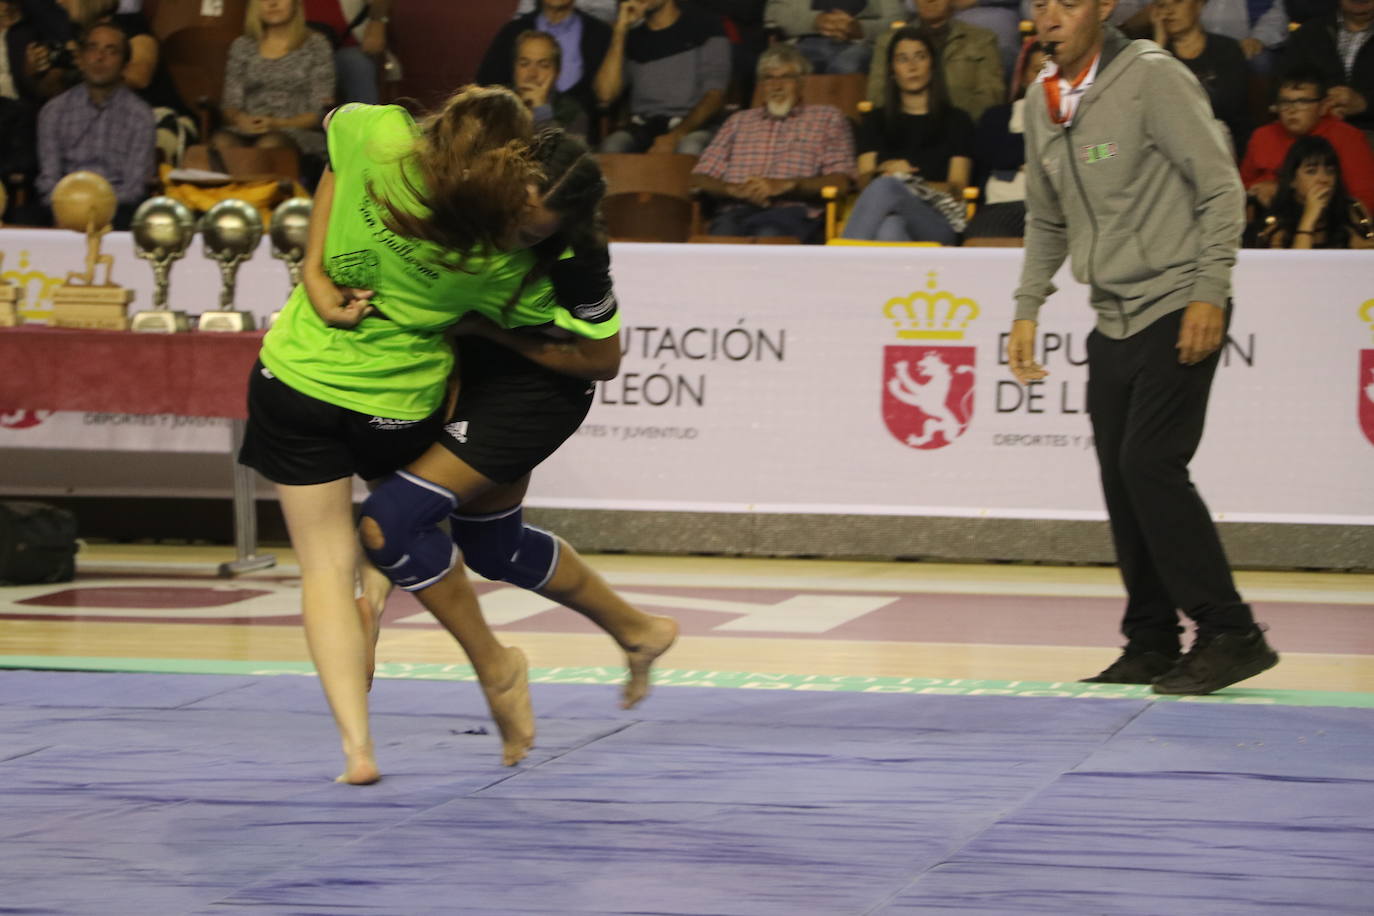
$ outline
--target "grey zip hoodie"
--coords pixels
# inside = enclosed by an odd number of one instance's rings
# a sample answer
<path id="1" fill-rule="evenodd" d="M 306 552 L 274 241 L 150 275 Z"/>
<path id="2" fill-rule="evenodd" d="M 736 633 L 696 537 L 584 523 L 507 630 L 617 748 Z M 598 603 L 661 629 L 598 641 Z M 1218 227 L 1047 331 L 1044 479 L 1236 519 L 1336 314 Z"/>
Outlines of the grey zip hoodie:
<path id="1" fill-rule="evenodd" d="M 1227 142 L 1202 88 L 1182 63 L 1150 41 L 1130 41 L 1108 26 L 1096 79 L 1082 98 L 1070 126 L 1056 125 L 1049 116 L 1042 84 L 1034 84 L 1026 95 L 1027 220 L 1024 259 L 1014 318 L 1035 320 L 1042 304 L 1055 289 L 1051 279 L 1068 254 L 1075 279 L 1090 286 L 1090 303 L 1097 313 L 1097 330 L 1109 338 L 1124 339 L 1195 300 L 1228 308 L 1232 271 L 1244 226 L 1244 191 Z"/>

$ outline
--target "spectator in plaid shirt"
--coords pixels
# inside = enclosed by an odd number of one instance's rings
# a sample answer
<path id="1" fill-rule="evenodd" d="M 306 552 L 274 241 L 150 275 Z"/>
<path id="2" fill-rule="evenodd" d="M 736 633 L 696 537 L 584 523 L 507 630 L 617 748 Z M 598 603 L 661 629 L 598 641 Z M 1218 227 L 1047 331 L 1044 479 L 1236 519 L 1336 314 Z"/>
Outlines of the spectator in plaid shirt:
<path id="1" fill-rule="evenodd" d="M 763 88 L 764 106 L 736 113 L 726 122 L 701 157 L 693 172 L 693 187 L 723 202 L 709 227 L 712 234 L 742 236 L 795 236 L 805 242 L 822 241 L 822 212 L 816 204 L 824 187 L 835 186 L 844 195 L 855 173 L 854 142 L 845 116 L 834 106 L 801 104 L 801 80 L 810 70 L 809 60 L 791 45 L 778 44 L 763 52 L 758 63 L 758 79 Z"/>
<path id="2" fill-rule="evenodd" d="M 49 207 L 53 188 L 62 177 L 77 170 L 91 170 L 111 181 L 118 203 L 114 220 L 115 229 L 127 229 L 134 210 L 146 197 L 153 174 L 156 134 L 153 110 L 124 85 L 121 74 L 130 54 L 128 37 L 116 26 L 101 23 L 89 29 L 79 48 L 77 62 L 84 82 L 51 99 L 39 112 L 38 140 L 41 171 L 35 185 Z"/>

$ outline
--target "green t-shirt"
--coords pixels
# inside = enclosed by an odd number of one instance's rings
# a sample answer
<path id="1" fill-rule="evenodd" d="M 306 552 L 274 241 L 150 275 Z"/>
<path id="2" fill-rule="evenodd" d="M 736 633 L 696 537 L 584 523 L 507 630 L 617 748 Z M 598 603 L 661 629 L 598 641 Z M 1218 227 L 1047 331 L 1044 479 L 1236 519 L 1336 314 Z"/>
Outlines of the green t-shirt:
<path id="1" fill-rule="evenodd" d="M 383 224 L 383 209 L 368 192 L 369 182 L 395 202 L 420 209 L 400 178 L 417 133 L 413 120 L 402 107 L 353 104 L 340 107 L 330 119 L 327 136 L 335 187 L 325 248 L 325 270 L 337 284 L 375 290 L 372 302 L 380 312 L 351 329 L 330 328 L 317 316 L 300 284 L 293 290 L 279 318 L 265 338 L 261 355 L 264 365 L 288 385 L 315 398 L 362 413 L 394 419 L 420 419 L 432 413 L 441 402 L 454 358 L 443 332 L 472 309 L 507 327 L 556 326 L 596 339 L 618 332 L 619 320 L 590 325 L 557 304 L 547 277 L 521 287 L 535 260 L 528 250 L 469 257 L 462 271 L 439 267 L 436 246 L 396 235 Z"/>

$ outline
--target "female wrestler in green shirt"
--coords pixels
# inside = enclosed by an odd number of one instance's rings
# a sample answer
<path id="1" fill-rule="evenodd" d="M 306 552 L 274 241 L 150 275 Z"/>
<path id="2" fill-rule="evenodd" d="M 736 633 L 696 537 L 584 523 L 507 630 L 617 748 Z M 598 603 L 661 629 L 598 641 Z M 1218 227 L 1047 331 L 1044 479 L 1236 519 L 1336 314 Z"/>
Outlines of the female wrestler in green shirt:
<path id="1" fill-rule="evenodd" d="M 250 381 L 248 427 L 240 459 L 275 483 L 301 570 L 304 624 L 310 650 L 342 738 L 346 762 L 341 781 L 366 784 L 378 778 L 366 712 L 371 635 L 354 599 L 359 562 L 352 499 L 352 476 L 377 479 L 420 454 L 436 437 L 453 356 L 444 334 L 469 308 L 497 309 L 519 296 L 522 303 L 550 295 L 548 284 L 525 283 L 535 258 L 520 246 L 521 226 L 528 217 L 529 186 L 540 174 L 528 157 L 529 115 L 514 93 L 499 89 L 471 88 L 458 92 L 438 113 L 417 126 L 400 107 L 346 106 L 333 113 L 327 128 L 331 165 L 317 191 L 303 278 L 267 337 Z M 482 619 L 473 593 L 454 584 L 440 620 L 468 650 L 503 734 L 533 729 L 521 654 L 498 644 Z"/>
<path id="2" fill-rule="evenodd" d="M 370 609 L 382 606 L 385 579 L 357 560 L 352 527 L 351 474 L 372 480 L 409 461 L 439 436 L 441 403 L 453 357 L 441 334 L 465 311 L 472 310 L 506 326 L 568 330 L 589 346 L 506 341 L 556 371 L 592 378 L 614 373 L 619 356 L 615 324 L 593 328 L 557 303 L 538 263 L 552 260 L 546 251 L 524 251 L 560 228 L 566 196 L 553 195 L 571 162 L 549 162 L 537 173 L 511 144 L 521 138 L 523 110 L 514 112 L 504 91 L 473 89 L 459 94 L 441 114 L 418 128 L 396 107 L 346 106 L 331 116 L 328 131 L 332 167 L 318 191 L 305 277 L 267 339 L 250 390 L 250 429 L 241 459 L 276 482 L 301 567 L 307 638 L 343 740 L 346 762 L 342 780 L 362 784 L 379 778 L 366 717 L 375 621 Z M 523 654 L 499 644 L 482 619 L 475 597 L 459 566 L 418 596 L 468 652 L 501 733 L 507 765 L 523 757 L 534 736 Z M 603 582 L 593 574 L 581 577 L 564 602 L 596 620 L 623 645 L 645 684 L 648 664 L 671 643 L 677 629 L 618 601 L 607 604 Z M 363 579 L 362 615 L 352 611 L 352 588 L 358 571 Z"/>

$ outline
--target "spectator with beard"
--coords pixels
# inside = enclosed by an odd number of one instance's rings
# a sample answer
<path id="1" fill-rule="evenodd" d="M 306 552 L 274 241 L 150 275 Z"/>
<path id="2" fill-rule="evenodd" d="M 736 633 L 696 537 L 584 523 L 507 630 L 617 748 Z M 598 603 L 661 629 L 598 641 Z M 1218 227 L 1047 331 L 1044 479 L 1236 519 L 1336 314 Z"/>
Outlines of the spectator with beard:
<path id="1" fill-rule="evenodd" d="M 764 106 L 736 113 L 728 119 L 700 159 L 693 172 L 693 187 L 721 202 L 710 228 L 712 234 L 738 236 L 793 236 L 805 242 L 821 241 L 823 213 L 819 205 L 823 188 L 836 186 L 842 194 L 850 186 L 855 170 L 852 134 L 843 114 L 833 106 L 801 104 L 801 79 L 811 71 L 808 60 L 793 46 L 778 43 L 762 53 L 756 74 L 764 95 Z"/>

